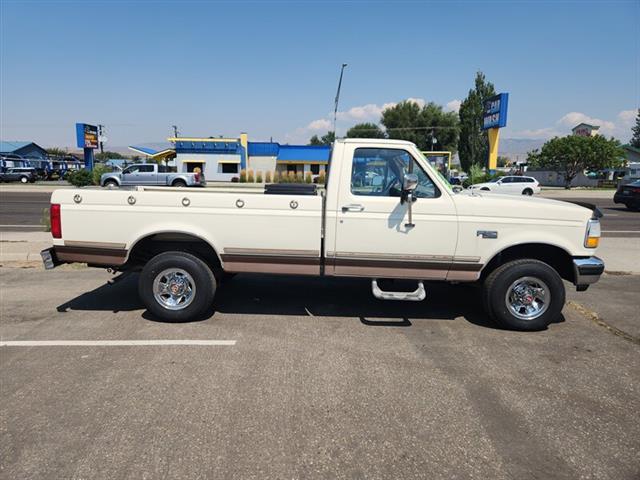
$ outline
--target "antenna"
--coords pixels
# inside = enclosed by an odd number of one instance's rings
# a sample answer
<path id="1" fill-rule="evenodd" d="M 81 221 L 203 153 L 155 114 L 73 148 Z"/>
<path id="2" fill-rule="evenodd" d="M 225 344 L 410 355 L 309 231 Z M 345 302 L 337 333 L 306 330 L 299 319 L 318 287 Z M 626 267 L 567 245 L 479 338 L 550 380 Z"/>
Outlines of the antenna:
<path id="1" fill-rule="evenodd" d="M 342 63 L 338 86 L 336 95 L 335 99 L 334 114 L 334 120 L 333 124 L 334 128 L 333 132 L 334 134 L 334 139 L 337 138 L 336 135 L 336 123 L 338 106 L 342 80 L 343 78 L 343 74 L 344 70 L 347 65 L 346 63 Z"/>
<path id="2" fill-rule="evenodd" d="M 174 132 L 174 138 L 177 138 L 179 135 L 179 133 L 177 125 L 172 125 L 172 128 Z"/>

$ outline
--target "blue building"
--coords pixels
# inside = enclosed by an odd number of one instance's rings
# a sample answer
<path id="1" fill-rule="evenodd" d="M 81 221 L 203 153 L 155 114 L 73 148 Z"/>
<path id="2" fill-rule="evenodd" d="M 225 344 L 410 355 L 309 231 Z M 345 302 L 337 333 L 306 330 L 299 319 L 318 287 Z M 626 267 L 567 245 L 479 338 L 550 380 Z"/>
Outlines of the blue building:
<path id="1" fill-rule="evenodd" d="M 45 159 L 47 158 L 47 153 L 45 149 L 33 142 L 25 141 L 0 141 L 0 155 L 16 155 L 22 157 Z"/>

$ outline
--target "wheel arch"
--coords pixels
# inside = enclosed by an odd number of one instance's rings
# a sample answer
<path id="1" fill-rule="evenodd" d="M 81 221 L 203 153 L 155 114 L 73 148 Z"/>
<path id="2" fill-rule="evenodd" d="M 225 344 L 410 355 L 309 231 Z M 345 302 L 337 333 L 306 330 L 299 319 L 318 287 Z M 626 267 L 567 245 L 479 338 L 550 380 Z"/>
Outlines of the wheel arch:
<path id="1" fill-rule="evenodd" d="M 212 242 L 206 239 L 205 236 L 197 233 L 181 231 L 173 229 L 169 229 L 145 233 L 132 243 L 128 251 L 127 257 L 125 265 L 131 267 L 135 267 L 143 265 L 154 256 L 164 251 L 173 250 L 184 251 L 197 256 L 207 263 L 214 271 L 222 270 L 223 266 L 219 251 Z"/>
<path id="2" fill-rule="evenodd" d="M 481 272 L 480 278 L 483 280 L 493 271 L 500 266 L 512 260 L 529 258 L 541 261 L 548 264 L 557 271 L 561 278 L 571 282 L 575 281 L 575 273 L 573 267 L 573 256 L 565 249 L 559 246 L 548 243 L 538 242 L 522 243 L 509 246 L 494 254 L 490 260 L 486 263 Z"/>

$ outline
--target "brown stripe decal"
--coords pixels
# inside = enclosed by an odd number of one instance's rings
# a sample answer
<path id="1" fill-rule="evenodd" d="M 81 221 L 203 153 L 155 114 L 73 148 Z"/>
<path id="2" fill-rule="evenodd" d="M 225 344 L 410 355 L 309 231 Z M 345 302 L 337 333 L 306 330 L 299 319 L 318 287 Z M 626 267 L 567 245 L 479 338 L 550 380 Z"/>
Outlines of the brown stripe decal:
<path id="1" fill-rule="evenodd" d="M 335 258 L 335 263 L 336 267 L 340 266 L 349 267 L 384 268 L 404 269 L 435 270 L 476 271 L 480 271 L 483 265 L 481 264 L 462 263 L 418 261 L 390 260 L 358 259 L 346 258 Z"/>
<path id="2" fill-rule="evenodd" d="M 128 250 L 122 249 L 117 249 L 73 246 L 55 246 L 54 250 L 57 257 L 60 261 L 72 263 L 74 262 L 85 263 L 108 266 L 118 266 L 124 264 Z"/>

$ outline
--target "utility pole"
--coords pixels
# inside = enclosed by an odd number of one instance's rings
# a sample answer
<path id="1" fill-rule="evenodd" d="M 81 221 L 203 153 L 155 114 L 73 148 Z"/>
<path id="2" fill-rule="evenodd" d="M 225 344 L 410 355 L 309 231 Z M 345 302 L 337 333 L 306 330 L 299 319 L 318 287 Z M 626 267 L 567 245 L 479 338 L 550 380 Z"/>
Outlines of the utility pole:
<path id="1" fill-rule="evenodd" d="M 333 132 L 334 134 L 334 139 L 337 138 L 336 132 L 336 128 L 337 112 L 339 102 L 339 98 L 343 76 L 343 74 L 344 70 L 347 65 L 346 63 L 342 63 L 338 86 L 336 95 L 335 99 L 334 114 L 334 120 L 333 124 L 334 128 Z"/>
<path id="2" fill-rule="evenodd" d="M 178 138 L 179 134 L 179 133 L 177 125 L 172 125 L 172 127 L 174 134 L 174 138 Z"/>
<path id="3" fill-rule="evenodd" d="M 98 126 L 98 132 L 99 146 L 101 154 L 105 153 L 104 152 L 103 144 L 105 143 L 103 142 L 104 136 L 104 125 L 100 124 Z"/>

